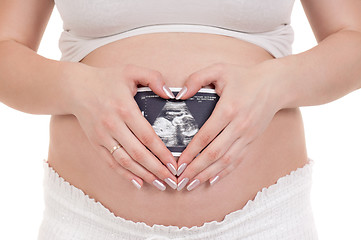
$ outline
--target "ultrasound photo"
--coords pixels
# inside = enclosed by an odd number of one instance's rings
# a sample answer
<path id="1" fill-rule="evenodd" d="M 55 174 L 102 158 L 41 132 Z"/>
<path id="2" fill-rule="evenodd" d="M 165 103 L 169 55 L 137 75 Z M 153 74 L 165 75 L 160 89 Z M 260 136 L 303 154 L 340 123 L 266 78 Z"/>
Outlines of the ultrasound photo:
<path id="1" fill-rule="evenodd" d="M 219 98 L 214 89 L 209 89 L 203 88 L 192 97 L 186 100 L 164 99 L 152 92 L 150 88 L 146 87 L 140 87 L 135 97 L 135 99 L 143 115 L 149 122 L 152 126 L 154 130 L 174 156 L 179 156 L 189 143 L 193 137 L 199 130 L 211 114 Z M 181 88 L 170 88 L 175 96 Z"/>

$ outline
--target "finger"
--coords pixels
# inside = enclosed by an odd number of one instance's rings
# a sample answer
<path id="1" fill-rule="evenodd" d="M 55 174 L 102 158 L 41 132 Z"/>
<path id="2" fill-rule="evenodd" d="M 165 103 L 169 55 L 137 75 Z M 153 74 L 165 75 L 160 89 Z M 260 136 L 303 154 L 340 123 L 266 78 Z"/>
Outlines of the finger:
<path id="1" fill-rule="evenodd" d="M 124 122 L 119 121 L 117 124 L 116 131 L 113 131 L 113 138 L 117 140 L 123 147 L 124 149 L 130 157 L 144 167 L 158 178 L 168 183 L 168 182 L 172 183 L 169 185 L 174 187 L 174 183 L 178 181 L 172 173 L 145 147 L 133 134 L 129 129 Z"/>
<path id="2" fill-rule="evenodd" d="M 226 154 L 234 144 L 240 145 L 244 147 L 246 144 L 246 138 L 244 137 L 238 138 L 234 136 L 234 128 L 231 126 L 232 122 L 204 151 L 202 151 L 200 155 L 195 158 L 185 170 L 181 176 L 180 175 L 179 181 L 182 181 L 183 178 L 192 179 L 214 163 Z M 230 160 L 233 158 L 230 157 L 226 157 L 222 160 L 228 164 L 231 164 Z"/>
<path id="3" fill-rule="evenodd" d="M 193 96 L 198 92 L 200 88 L 212 84 L 216 87 L 215 89 L 217 94 L 220 95 L 224 86 L 223 82 L 224 64 L 217 63 L 202 69 L 193 73 L 187 78 L 181 91 L 177 94 L 176 99 L 187 99 Z"/>
<path id="4" fill-rule="evenodd" d="M 137 85 L 139 84 L 143 86 L 148 86 L 154 93 L 163 98 L 167 99 L 172 98 L 170 99 L 174 99 L 175 97 L 169 88 L 165 83 L 164 78 L 160 72 L 158 71 L 142 67 L 131 64 L 128 64 L 125 72 L 127 73 L 127 78 L 134 80 L 135 85 L 133 87 L 132 85 L 133 91 L 133 97 L 136 93 L 137 89 Z"/>
<path id="5" fill-rule="evenodd" d="M 155 186 L 156 187 L 161 190 L 165 190 L 165 188 L 164 184 L 160 181 L 151 173 L 138 163 L 133 160 L 121 146 L 120 148 L 119 148 L 112 153 L 113 157 L 116 161 L 118 163 L 124 168 L 128 170 L 136 175 L 140 177 L 148 183 Z M 175 189 L 175 182 L 172 187 Z M 116 140 L 114 142 L 117 144 Z"/>
<path id="6" fill-rule="evenodd" d="M 98 152 L 107 163 L 109 167 L 113 169 L 121 176 L 126 179 L 131 183 L 138 189 L 142 189 L 141 188 L 143 185 L 143 180 L 139 177 L 131 172 L 125 169 L 118 163 L 115 160 L 111 155 L 108 149 L 102 146 L 98 145 L 97 150 L 98 148 Z"/>
<path id="7" fill-rule="evenodd" d="M 154 155 L 158 157 L 161 162 L 166 166 L 173 175 L 176 175 L 177 173 L 176 169 L 177 163 L 175 159 L 172 154 L 159 137 L 155 132 L 153 128 L 149 122 L 143 116 L 138 106 L 135 101 L 131 103 L 130 109 L 135 109 L 129 113 L 131 117 L 124 119 L 125 123 L 128 127 L 133 133 Z M 138 126 L 142 126 L 141 128 Z"/>
<path id="8" fill-rule="evenodd" d="M 209 143 L 215 139 L 217 135 L 221 133 L 226 127 L 229 123 L 233 117 L 233 116 L 229 109 L 223 107 L 224 104 L 222 98 L 221 98 L 216 105 L 211 115 L 208 119 L 203 125 L 192 139 L 180 156 L 178 160 L 178 177 L 182 173 L 186 166 L 188 166 L 191 161 L 193 161 L 197 154 L 201 152 Z"/>
<path id="9" fill-rule="evenodd" d="M 239 142 L 240 137 L 242 141 L 246 145 L 246 140 L 248 136 L 249 129 L 244 129 L 245 124 L 239 123 L 241 121 L 236 118 L 223 129 L 217 136 L 201 153 L 197 158 L 193 160 L 191 164 L 195 165 L 197 170 L 201 171 L 217 160 L 225 154 L 231 147 L 235 142 Z M 205 165 L 205 164 L 209 163 L 211 164 Z"/>
<path id="10" fill-rule="evenodd" d="M 203 183 L 208 181 L 212 187 L 216 182 L 217 182 L 225 177 L 235 169 L 241 163 L 245 156 L 247 152 L 248 145 L 244 146 L 241 142 L 237 140 L 232 146 L 226 154 L 225 154 L 219 159 L 214 163 L 197 175 L 192 181 L 194 181 L 194 179 L 198 179 L 200 183 L 199 185 Z M 187 187 L 188 191 L 193 190 L 188 185 Z"/>

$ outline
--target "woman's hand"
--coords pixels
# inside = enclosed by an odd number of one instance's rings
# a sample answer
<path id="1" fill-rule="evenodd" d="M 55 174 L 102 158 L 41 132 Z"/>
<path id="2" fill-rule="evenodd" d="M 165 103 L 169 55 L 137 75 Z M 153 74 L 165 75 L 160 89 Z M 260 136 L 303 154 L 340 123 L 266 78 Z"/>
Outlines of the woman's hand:
<path id="1" fill-rule="evenodd" d="M 130 64 L 118 68 L 101 68 L 89 67 L 89 72 L 83 72 L 77 80 L 70 84 L 69 90 L 72 94 L 70 99 L 72 112 L 77 118 L 88 139 L 99 154 L 100 158 L 106 161 L 110 167 L 133 183 L 139 189 L 143 184 L 143 179 L 161 190 L 166 190 L 163 181 L 175 189 L 177 180 L 175 176 L 177 163 L 171 153 L 154 131 L 152 127 L 142 114 L 134 98 L 138 85 L 148 86 L 159 96 L 166 99 L 175 97 L 165 84 L 162 76 L 159 72 Z M 122 146 L 111 154 L 111 150 L 118 145 Z"/>
<path id="2" fill-rule="evenodd" d="M 246 68 L 234 64 L 222 63 L 217 63 L 191 74 L 185 83 L 185 87 L 179 93 L 176 98 L 179 99 L 186 99 L 194 95 L 200 88 L 210 84 L 214 84 L 216 92 L 220 97 L 212 114 L 182 153 L 178 161 L 178 175 L 180 175 L 178 187 L 179 191 L 188 183 L 187 189 L 190 191 L 205 181 L 209 180 L 211 185 L 231 172 L 242 160 L 247 150 L 247 145 L 256 139 L 267 127 L 275 114 L 280 108 L 280 97 L 275 90 L 273 79 L 265 74 L 262 68 L 258 66 Z"/>

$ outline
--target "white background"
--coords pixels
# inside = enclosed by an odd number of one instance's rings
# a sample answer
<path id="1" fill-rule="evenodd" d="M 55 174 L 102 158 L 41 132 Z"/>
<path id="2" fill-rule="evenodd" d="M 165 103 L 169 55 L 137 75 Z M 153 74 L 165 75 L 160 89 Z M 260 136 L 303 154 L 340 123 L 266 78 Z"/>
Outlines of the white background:
<path id="1" fill-rule="evenodd" d="M 312 201 L 315 218 L 321 240 L 334 240 L 338 239 L 361 240 L 361 203 L 360 188 L 361 174 L 361 91 L 356 91 L 340 99 L 325 105 L 301 108 L 304 120 L 308 154 L 315 162 L 313 176 Z M 47 158 L 49 116 L 39 116 L 27 114 L 11 109 L 0 103 L 0 214 L 0 239 L 36 239 L 39 225 L 41 221 L 43 208 L 42 177 L 43 171 L 42 167 L 43 159 Z M 299 1 L 296 1 L 292 19 L 292 24 L 295 30 L 294 54 L 301 52 L 317 45 Z M 62 27 L 62 22 L 56 9 L 52 16 L 40 47 L 39 54 L 52 59 L 59 60 L 58 40 Z"/>

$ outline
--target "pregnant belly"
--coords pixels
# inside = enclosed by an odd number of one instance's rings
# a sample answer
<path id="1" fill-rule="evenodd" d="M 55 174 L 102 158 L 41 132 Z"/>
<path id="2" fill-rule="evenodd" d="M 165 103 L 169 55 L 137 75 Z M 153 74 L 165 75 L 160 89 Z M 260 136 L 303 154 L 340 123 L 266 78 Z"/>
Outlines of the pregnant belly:
<path id="1" fill-rule="evenodd" d="M 49 164 L 66 180 L 83 191 L 91 197 L 100 202 L 117 216 L 137 222 L 141 221 L 150 225 L 157 224 L 181 226 L 201 226 L 205 222 L 216 220 L 221 222 L 226 214 L 242 208 L 248 200 L 253 199 L 258 191 L 273 184 L 281 177 L 302 166 L 307 163 L 307 158 L 301 113 L 298 108 L 279 110 L 263 134 L 249 145 L 248 152 L 242 162 L 235 170 L 212 187 L 205 183 L 192 191 L 176 191 L 168 187 L 166 191 L 162 192 L 150 185 L 146 184 L 139 190 L 112 170 L 97 154 L 88 141 L 77 120 L 73 115 L 52 116 L 50 127 L 50 142 L 48 160 Z M 160 71 L 163 75 L 168 86 L 173 87 L 181 87 L 186 79 L 191 73 L 216 62 L 225 62 L 247 66 L 272 58 L 266 51 L 252 44 L 234 38 L 210 34 L 188 33 L 156 33 L 142 35 L 121 40 L 104 46 L 94 51 L 81 61 L 86 64 L 101 67 L 115 67 L 128 63 L 146 67 Z"/>

